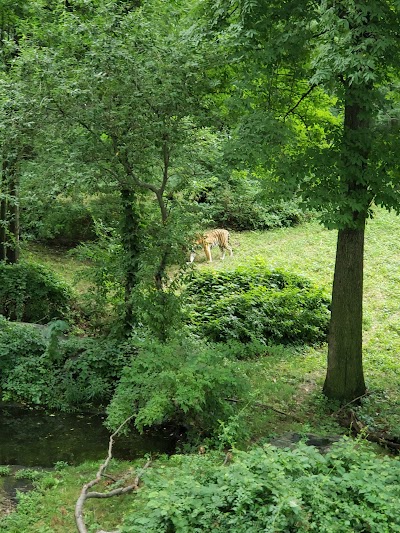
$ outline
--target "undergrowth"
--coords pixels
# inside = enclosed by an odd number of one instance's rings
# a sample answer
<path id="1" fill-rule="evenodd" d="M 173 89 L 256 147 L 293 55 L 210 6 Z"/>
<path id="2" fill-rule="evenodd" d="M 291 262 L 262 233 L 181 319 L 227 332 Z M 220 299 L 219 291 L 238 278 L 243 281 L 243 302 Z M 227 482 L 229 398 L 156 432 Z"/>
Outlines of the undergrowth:
<path id="1" fill-rule="evenodd" d="M 344 441 L 333 446 L 324 456 L 314 448 L 299 444 L 295 450 L 273 448 L 269 445 L 253 448 L 247 452 L 235 451 L 231 455 L 231 464 L 217 463 L 214 456 L 172 456 L 168 463 L 168 469 L 161 472 L 154 468 L 144 476 L 145 486 L 133 501 L 132 510 L 125 518 L 121 533 L 170 533 L 193 533 L 207 531 L 222 533 L 296 532 L 301 533 L 309 532 L 350 533 L 356 531 L 380 533 L 389 533 L 400 530 L 400 516 L 398 512 L 398 501 L 400 497 L 400 464 L 398 460 L 386 457 L 378 457 L 360 444 Z"/>
<path id="2" fill-rule="evenodd" d="M 329 318 L 329 300 L 322 290 L 302 276 L 280 270 L 270 270 L 262 259 L 233 270 L 203 271 L 191 272 L 186 290 L 186 310 L 188 322 L 196 333 L 218 342 L 234 339 L 244 343 L 254 340 L 267 342 L 300 344 L 320 342 L 326 340 Z"/>

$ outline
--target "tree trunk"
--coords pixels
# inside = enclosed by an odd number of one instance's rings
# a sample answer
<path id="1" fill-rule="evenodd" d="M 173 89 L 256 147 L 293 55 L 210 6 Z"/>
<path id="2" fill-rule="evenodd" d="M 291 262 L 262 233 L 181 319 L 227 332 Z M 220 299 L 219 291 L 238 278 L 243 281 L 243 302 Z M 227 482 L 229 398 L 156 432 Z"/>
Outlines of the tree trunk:
<path id="1" fill-rule="evenodd" d="M 364 394 L 366 389 L 363 375 L 362 356 L 362 310 L 363 288 L 363 257 L 365 220 L 363 226 L 356 229 L 345 229 L 339 230 L 332 296 L 331 318 L 329 336 L 328 359 L 328 368 L 323 391 L 328 398 L 344 401 L 350 401 Z"/>
<path id="2" fill-rule="evenodd" d="M 372 87 L 369 83 L 358 85 L 344 79 L 343 84 L 345 97 L 342 154 L 342 178 L 348 185 L 346 202 L 343 207 L 343 213 L 348 214 L 351 221 L 338 231 L 337 251 L 332 296 L 331 318 L 328 345 L 328 367 L 323 392 L 329 398 L 344 401 L 351 401 L 364 394 L 366 389 L 363 372 L 362 357 L 362 311 L 363 289 L 363 264 L 365 225 L 367 216 L 373 197 L 366 184 L 365 175 L 368 169 L 368 163 L 371 146 L 371 133 L 370 129 L 373 97 Z"/>
<path id="3" fill-rule="evenodd" d="M 8 244 L 6 248 L 6 252 L 7 262 L 13 264 L 17 263 L 19 259 L 19 234 L 20 230 L 19 219 L 18 188 L 15 178 L 13 177 L 10 182 L 9 189 L 10 198 L 13 200 L 9 202 L 8 210 L 9 224 L 9 233 Z"/>
<path id="4" fill-rule="evenodd" d="M 0 259 L 12 264 L 17 263 L 19 259 L 19 213 L 17 169 L 16 160 L 10 160 L 3 158 L 1 169 L 1 189 L 2 197 L 0 207 Z"/>
<path id="5" fill-rule="evenodd" d="M 7 218 L 7 201 L 5 197 L 2 197 L 0 205 L 0 261 L 4 261 L 6 258 L 6 240 Z"/>
<path id="6" fill-rule="evenodd" d="M 8 164 L 7 160 L 3 157 L 1 168 L 1 192 L 2 196 L 0 206 L 0 261 L 6 260 L 6 245 L 7 229 L 8 223 L 7 218 L 8 204 L 7 200 L 8 196 L 8 183 L 7 176 Z"/>
<path id="7" fill-rule="evenodd" d="M 122 241 L 125 254 L 125 299 L 124 322 L 124 330 L 127 335 L 131 332 L 136 322 L 134 308 L 134 303 L 132 297 L 133 290 L 137 283 L 138 267 L 138 260 L 140 249 L 139 220 L 138 214 L 135 210 L 135 196 L 134 191 L 127 189 L 122 189 L 121 194 L 123 213 L 121 228 Z"/>

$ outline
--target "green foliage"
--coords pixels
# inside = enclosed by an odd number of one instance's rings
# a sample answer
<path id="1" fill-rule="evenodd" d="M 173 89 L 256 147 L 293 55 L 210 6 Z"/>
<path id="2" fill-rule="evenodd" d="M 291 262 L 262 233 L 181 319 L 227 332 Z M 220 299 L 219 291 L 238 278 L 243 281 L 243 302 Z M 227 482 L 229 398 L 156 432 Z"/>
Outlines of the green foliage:
<path id="1" fill-rule="evenodd" d="M 24 357 L 28 358 L 32 357 L 36 357 L 46 349 L 46 344 L 39 328 L 33 325 L 24 325 L 11 323 L 4 318 L 0 316 L 0 379 L 3 381 L 6 374 L 11 371 L 20 358 Z"/>
<path id="2" fill-rule="evenodd" d="M 209 271 L 193 272 L 186 290 L 188 322 L 198 334 L 203 335 L 215 341 L 226 341 L 231 339 L 246 342 L 256 339 L 266 342 L 270 341 L 282 343 L 315 343 L 325 339 L 329 320 L 329 301 L 322 291 L 303 277 L 277 270 L 269 270 L 262 261 L 257 261 L 252 266 L 240 267 L 233 271 Z"/>
<path id="3" fill-rule="evenodd" d="M 27 468 L 23 468 L 18 470 L 17 470 L 14 475 L 15 479 L 28 479 L 32 481 L 35 481 L 42 477 L 44 473 L 43 471 Z"/>
<path id="4" fill-rule="evenodd" d="M 72 291 L 66 283 L 57 278 L 55 274 L 38 264 L 26 262 L 21 262 L 17 264 L 10 264 L 0 263 L 0 313 L 10 319 L 28 322 L 48 322 L 53 319 L 68 316 L 72 298 Z"/>
<path id="5" fill-rule="evenodd" d="M 247 383 L 245 377 L 238 372 L 235 364 L 225 357 L 225 352 L 216 345 L 211 345 L 189 337 L 173 338 L 165 343 L 155 340 L 150 340 L 136 343 L 137 354 L 133 356 L 129 365 L 125 367 L 108 411 L 108 425 L 113 428 L 118 427 L 128 416 L 134 415 L 136 428 L 141 432 L 146 427 L 168 423 L 177 426 L 184 426 L 193 434 L 213 434 L 218 429 L 220 420 L 226 421 L 235 413 L 235 406 L 225 400 L 226 397 L 237 397 L 246 389 Z"/>
<path id="6" fill-rule="evenodd" d="M 151 469 L 144 475 L 145 487 L 138 494 L 132 505 L 132 512 L 125 519 L 121 532 L 126 533 L 146 532 L 153 533 L 214 531 L 218 533 L 257 533 L 261 531 L 302 533 L 311 532 L 350 533 L 356 531 L 368 531 L 376 533 L 387 533 L 400 530 L 400 517 L 398 511 L 398 500 L 400 496 L 400 464 L 398 460 L 387 457 L 378 457 L 361 445 L 345 441 L 332 446 L 327 455 L 322 455 L 315 449 L 301 444 L 294 450 L 278 449 L 268 445 L 245 452 L 234 451 L 232 463 L 227 465 L 217 464 L 215 456 L 173 456 L 161 470 Z"/>
<path id="7" fill-rule="evenodd" d="M 97 241 L 82 243 L 73 253 L 79 260 L 90 261 L 91 268 L 81 272 L 80 278 L 88 284 L 88 290 L 81 296 L 81 307 L 89 328 L 105 330 L 107 325 L 116 320 L 116 315 L 123 316 L 123 308 L 124 294 L 123 287 L 124 271 L 123 264 L 124 254 L 122 244 L 115 230 L 97 221 L 96 225 Z"/>
<path id="8" fill-rule="evenodd" d="M 227 181 L 218 184 L 205 194 L 206 200 L 201 206 L 206 215 L 211 218 L 215 225 L 240 231 L 247 230 L 262 230 L 295 225 L 305 219 L 306 215 L 300 206 L 300 200 L 295 197 L 289 200 L 278 200 L 264 197 L 260 181 L 250 177 L 245 173 L 234 172 Z"/>
<path id="9" fill-rule="evenodd" d="M 41 331 L 34 326 L 9 323 L 2 318 L 0 325 L 0 388 L 3 401 L 14 401 L 64 410 L 88 407 L 105 403 L 110 399 L 112 392 L 126 359 L 125 347 L 117 341 L 73 338 L 67 339 L 57 338 L 57 324 Z"/>
<path id="10" fill-rule="evenodd" d="M 0 477 L 7 476 L 9 476 L 11 473 L 11 468 L 9 466 L 5 466 L 1 465 L 0 468 Z"/>
<path id="11" fill-rule="evenodd" d="M 81 202 L 71 200 L 71 199 L 61 201 L 52 199 L 52 201 L 43 201 L 43 197 L 47 191 L 43 191 L 42 196 L 36 202 L 32 201 L 32 193 L 30 189 L 29 194 L 29 198 L 23 198 L 22 201 L 27 203 L 22 212 L 21 222 L 24 236 L 35 239 L 66 246 L 73 246 L 82 241 L 92 240 L 96 237 L 94 229 L 94 223 L 89 208 Z"/>

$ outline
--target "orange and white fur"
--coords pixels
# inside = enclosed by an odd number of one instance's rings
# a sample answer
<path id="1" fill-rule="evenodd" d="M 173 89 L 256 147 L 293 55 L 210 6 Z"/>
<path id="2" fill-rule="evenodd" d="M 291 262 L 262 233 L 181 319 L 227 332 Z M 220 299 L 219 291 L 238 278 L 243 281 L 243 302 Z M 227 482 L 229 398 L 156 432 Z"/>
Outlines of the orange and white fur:
<path id="1" fill-rule="evenodd" d="M 201 245 L 203 248 L 208 261 L 212 262 L 211 248 L 212 248 L 218 245 L 222 253 L 221 257 L 222 261 L 225 257 L 225 253 L 227 249 L 232 257 L 233 253 L 231 246 L 229 244 L 229 232 L 224 229 L 215 229 L 207 232 L 200 236 L 196 239 L 195 244 Z M 193 249 L 190 255 L 190 263 L 193 262 L 196 254 Z"/>

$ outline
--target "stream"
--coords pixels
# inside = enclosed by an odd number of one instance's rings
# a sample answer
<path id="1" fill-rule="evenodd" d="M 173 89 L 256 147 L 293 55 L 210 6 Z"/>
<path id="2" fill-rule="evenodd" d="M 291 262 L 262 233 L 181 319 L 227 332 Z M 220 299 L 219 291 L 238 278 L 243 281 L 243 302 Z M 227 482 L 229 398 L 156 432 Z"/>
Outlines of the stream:
<path id="1" fill-rule="evenodd" d="M 0 465 L 22 465 L 26 467 L 53 467 L 56 462 L 62 461 L 74 466 L 85 461 L 106 459 L 110 434 L 103 424 L 106 415 L 83 413 L 66 414 L 58 412 L 54 414 L 12 406 L 0 406 Z M 172 453 L 176 444 L 176 437 L 167 432 L 155 433 L 132 433 L 128 436 L 120 436 L 115 439 L 115 444 L 113 448 L 113 456 L 119 459 L 133 459 L 148 453 Z"/>
<path id="2" fill-rule="evenodd" d="M 0 465 L 11 467 L 11 476 L 0 477 L 0 515 L 10 512 L 15 505 L 17 491 L 24 492 L 32 488 L 32 483 L 27 479 L 14 477 L 15 472 L 21 468 L 50 469 L 58 462 L 65 462 L 72 466 L 88 461 L 106 460 L 110 434 L 103 424 L 106 415 L 87 413 L 66 414 L 62 413 L 50 413 L 13 406 L 5 406 L 3 403 L 0 407 Z M 140 434 L 132 432 L 129 436 L 120 436 L 116 438 L 113 448 L 113 458 L 131 460 L 146 454 L 173 453 L 177 442 L 176 436 L 166 430 L 158 432 Z"/>

